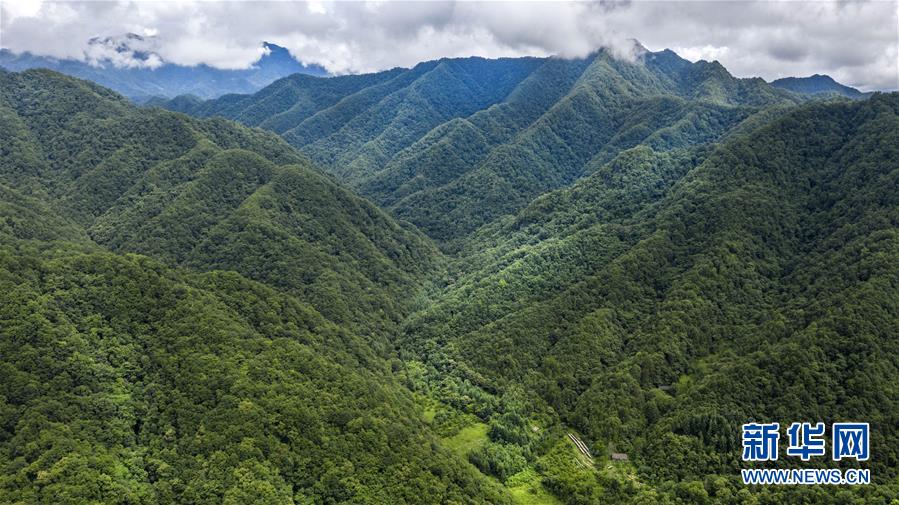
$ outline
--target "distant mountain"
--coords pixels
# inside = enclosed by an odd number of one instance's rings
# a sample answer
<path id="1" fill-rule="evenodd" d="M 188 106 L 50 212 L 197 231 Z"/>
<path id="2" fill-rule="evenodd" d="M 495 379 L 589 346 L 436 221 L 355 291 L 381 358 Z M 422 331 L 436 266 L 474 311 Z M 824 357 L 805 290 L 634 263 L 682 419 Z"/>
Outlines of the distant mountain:
<path id="1" fill-rule="evenodd" d="M 488 222 L 518 210 L 542 193 L 568 185 L 610 160 L 620 151 L 645 142 L 656 149 L 668 149 L 714 140 L 755 112 L 770 106 L 791 104 L 801 100 L 797 95 L 774 88 L 761 79 L 737 79 L 717 62 L 690 62 L 669 51 L 653 53 L 638 46 L 636 61 L 622 60 L 603 50 L 581 59 L 541 58 L 500 59 L 466 58 L 437 60 L 375 74 L 320 79 L 300 75 L 284 78 L 253 95 L 229 95 L 205 102 L 185 97 L 164 106 L 203 117 L 220 116 L 274 131 L 341 180 L 443 243 L 454 242 Z"/>
<path id="2" fill-rule="evenodd" d="M 166 62 L 155 50 L 156 42 L 152 37 L 143 37 L 133 33 L 118 37 L 92 38 L 84 55 L 84 61 L 72 59 L 59 59 L 27 53 L 16 54 L 6 49 L 0 50 L 0 66 L 9 70 L 18 71 L 34 68 L 46 68 L 76 77 L 87 79 L 110 88 L 139 103 L 147 101 L 154 97 L 171 98 L 180 95 L 191 95 L 204 99 L 214 98 L 228 93 L 252 93 L 282 77 L 297 73 L 325 76 L 328 72 L 320 66 L 303 64 L 295 60 L 285 48 L 265 42 L 266 53 L 251 68 L 239 70 L 222 70 L 207 65 L 185 66 Z"/>
<path id="3" fill-rule="evenodd" d="M 816 74 L 808 77 L 790 77 L 778 79 L 771 82 L 774 87 L 804 94 L 816 95 L 821 94 L 831 94 L 840 95 L 855 99 L 863 98 L 869 95 L 851 87 L 839 83 L 827 75 Z"/>

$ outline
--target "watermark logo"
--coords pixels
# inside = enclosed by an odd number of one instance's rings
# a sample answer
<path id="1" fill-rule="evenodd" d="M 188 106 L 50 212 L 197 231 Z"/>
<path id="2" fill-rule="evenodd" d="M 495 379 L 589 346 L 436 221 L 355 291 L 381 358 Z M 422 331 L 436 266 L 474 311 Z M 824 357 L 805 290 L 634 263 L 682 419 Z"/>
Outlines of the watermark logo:
<path id="1" fill-rule="evenodd" d="M 853 458 L 859 461 L 866 461 L 870 458 L 869 451 L 869 423 L 833 423 L 833 431 L 832 458 L 835 462 L 845 458 Z"/>
<path id="2" fill-rule="evenodd" d="M 778 457 L 779 423 L 769 423 L 765 424 L 751 423 L 743 425 L 743 435 L 742 442 L 743 446 L 742 459 L 745 461 L 776 461 Z"/>
<path id="3" fill-rule="evenodd" d="M 813 426 L 809 423 L 792 423 L 787 432 L 789 437 L 789 446 L 786 451 L 787 456 L 799 457 L 804 461 L 808 461 L 813 456 L 824 456 L 826 453 L 824 436 L 825 432 L 825 424 L 819 422 Z"/>
<path id="4" fill-rule="evenodd" d="M 811 484 L 853 485 L 870 483 L 870 470 L 854 468 L 843 470 L 836 468 L 796 469 L 772 468 L 742 469 L 742 477 L 745 484 L 782 484 L 786 485 Z M 832 461 L 851 459 L 862 462 L 870 460 L 870 428 L 868 422 L 832 423 L 830 440 Z M 753 423 L 742 424 L 742 460 L 749 462 L 777 461 L 779 455 L 780 423 Z M 825 423 L 793 422 L 786 430 L 788 445 L 785 451 L 786 456 L 800 459 L 806 462 L 813 458 L 827 456 L 826 444 L 827 438 Z"/>

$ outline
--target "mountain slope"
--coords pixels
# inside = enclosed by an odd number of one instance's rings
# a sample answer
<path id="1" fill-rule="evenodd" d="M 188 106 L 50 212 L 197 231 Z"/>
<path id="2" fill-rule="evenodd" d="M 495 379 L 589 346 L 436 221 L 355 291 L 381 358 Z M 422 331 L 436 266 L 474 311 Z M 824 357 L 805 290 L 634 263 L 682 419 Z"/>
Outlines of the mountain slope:
<path id="1" fill-rule="evenodd" d="M 641 146 L 626 152 L 571 188 L 544 195 L 515 216 L 481 230 L 453 269 L 452 280 L 433 305 L 408 320 L 402 346 L 427 378 L 418 385 L 448 404 L 478 413 L 492 427 L 491 442 L 502 447 L 495 452 L 540 452 L 540 439 L 504 434 L 553 416 L 583 435 L 603 469 L 608 452 L 627 452 L 638 471 L 629 477 L 612 469 L 598 470 L 596 479 L 564 473 L 546 463 L 554 452 L 533 459 L 543 479 L 562 499 L 628 503 L 669 493 L 679 496 L 695 483 L 705 500 L 719 484 L 736 494 L 740 463 L 735 434 L 747 419 L 782 421 L 812 418 L 827 422 L 862 418 L 871 422 L 881 451 L 872 471 L 879 486 L 868 495 L 871 503 L 888 503 L 899 457 L 896 440 L 899 316 L 896 259 L 899 255 L 897 180 L 899 95 L 876 95 L 864 103 L 815 104 L 799 108 L 769 123 L 740 132 L 717 147 L 659 152 Z M 809 490 L 807 500 L 817 503 L 839 503 L 824 490 Z M 785 490 L 776 501 L 795 501 L 800 491 Z M 658 487 L 653 491 L 626 483 L 634 478 Z M 532 398 L 530 407 L 520 407 L 522 390 Z M 525 421 L 509 422 L 510 411 Z M 665 492 L 664 481 L 680 483 Z"/>
<path id="2" fill-rule="evenodd" d="M 735 79 L 717 63 L 690 63 L 671 52 L 649 53 L 645 52 L 634 62 L 619 60 L 604 50 L 580 60 L 545 59 L 487 60 L 476 58 L 441 60 L 386 74 L 341 78 L 358 84 L 365 78 L 378 80 L 377 84 L 351 91 L 329 103 L 311 103 L 305 96 L 318 95 L 325 84 L 313 79 L 291 79 L 254 95 L 174 107 L 199 115 L 220 115 L 274 130 L 343 181 L 451 248 L 480 226 L 519 209 L 544 192 L 569 185 L 624 149 L 646 142 L 658 148 L 682 147 L 713 140 L 762 107 L 794 103 L 796 96 L 773 88 L 760 79 Z M 257 114 L 262 108 L 274 112 L 266 120 Z"/>
<path id="3" fill-rule="evenodd" d="M 734 79 L 718 63 L 690 63 L 667 50 L 624 62 L 602 52 L 585 59 L 443 60 L 378 74 L 330 79 L 291 76 L 254 95 L 230 95 L 210 102 L 182 98 L 177 106 L 196 115 L 216 115 L 216 108 L 272 132 L 155 109 L 137 109 L 107 89 L 47 71 L 0 72 L 0 483 L 0 501 L 32 503 L 511 503 L 868 503 L 890 505 L 899 493 L 899 360 L 899 193 L 899 94 L 811 102 L 756 79 Z M 740 481 L 739 426 L 748 421 L 870 421 L 874 460 L 832 464 L 872 469 L 873 486 L 744 486 Z M 335 182 L 339 177 L 440 239 L 453 256 L 442 256 L 424 235 Z M 325 176 L 284 138 L 329 165 Z M 773 467 L 823 467 L 785 457 Z"/>
<path id="4" fill-rule="evenodd" d="M 381 327 L 397 320 L 403 311 L 396 303 L 397 294 L 415 290 L 420 277 L 435 267 L 435 251 L 419 234 L 399 225 L 369 203 L 353 195 L 310 167 L 310 163 L 274 135 L 242 128 L 222 120 L 202 122 L 169 112 L 137 110 L 106 90 L 45 71 L 2 74 L 3 90 L 0 94 L 5 133 L 21 144 L 0 161 L 2 181 L 47 197 L 84 226 L 94 240 L 114 251 L 148 254 L 174 264 L 188 264 L 199 269 L 230 269 L 308 297 L 318 310 L 337 321 Z M 28 152 L 27 164 L 16 158 Z M 346 308 L 347 298 L 357 302 Z"/>
<path id="5" fill-rule="evenodd" d="M 0 74 L 0 357 L 0 503 L 509 503 L 509 494 L 445 448 L 421 417 L 422 404 L 396 380 L 384 333 L 403 315 L 437 258 L 425 239 L 313 169 L 306 160 L 276 136 L 222 120 L 201 121 L 170 112 L 138 109 L 107 89 L 45 70 Z"/>
<path id="6" fill-rule="evenodd" d="M 165 62 L 156 54 L 145 48 L 151 42 L 134 33 L 121 37 L 96 38 L 91 40 L 91 48 L 86 55 L 87 61 L 46 57 L 27 53 L 17 54 L 5 49 L 0 50 L 0 66 L 14 72 L 35 68 L 45 68 L 83 79 L 87 79 L 114 90 L 138 102 L 154 99 L 152 103 L 182 95 L 192 95 L 202 99 L 211 99 L 227 93 L 252 93 L 282 77 L 297 73 L 323 76 L 328 74 L 322 67 L 305 65 L 296 61 L 285 48 L 269 43 L 263 43 L 265 53 L 251 68 L 244 70 L 222 70 L 207 65 L 185 66 Z"/>
<path id="7" fill-rule="evenodd" d="M 47 234 L 0 229 L 0 308 L 0 349 L 3 359 L 0 369 L 0 501 L 7 503 L 238 503 L 367 502 L 371 503 L 504 502 L 501 492 L 436 444 L 416 415 L 417 405 L 393 380 L 385 361 L 373 353 L 366 340 L 331 323 L 305 303 L 233 273 L 189 274 L 137 255 L 116 255 L 88 246 L 64 241 L 41 253 Z M 12 197 L 25 202 L 15 212 L 3 207 L 3 220 L 33 220 L 26 197 Z M 60 219 L 48 212 L 37 223 Z M 42 205 L 32 202 L 32 212 L 41 213 Z M 14 190 L 1 188 L 6 202 Z M 56 239 L 75 239 L 61 232 Z"/>

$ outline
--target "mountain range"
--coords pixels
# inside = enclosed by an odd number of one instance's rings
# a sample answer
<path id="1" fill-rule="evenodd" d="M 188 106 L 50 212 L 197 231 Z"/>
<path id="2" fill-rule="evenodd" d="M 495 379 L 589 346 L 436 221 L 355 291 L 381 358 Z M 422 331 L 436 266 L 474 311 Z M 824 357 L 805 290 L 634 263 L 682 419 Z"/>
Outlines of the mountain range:
<path id="1" fill-rule="evenodd" d="M 252 94 L 230 94 L 209 100 L 181 97 L 140 108 L 107 88 L 45 69 L 0 74 L 0 503 L 321 503 L 680 504 L 867 503 L 889 505 L 899 496 L 899 192 L 899 92 L 856 98 L 734 77 L 718 62 L 688 62 L 669 50 L 622 59 L 602 50 L 584 58 L 444 59 L 378 73 L 324 78 L 305 75 L 286 76 Z M 874 458 L 869 462 L 780 459 L 775 468 L 870 468 L 871 486 L 744 486 L 740 481 L 740 425 L 752 421 L 869 421 Z"/>
<path id="2" fill-rule="evenodd" d="M 654 53 L 643 51 L 637 61 L 620 60 L 603 50 L 582 59 L 536 58 L 488 60 L 479 58 L 445 59 L 375 74 L 320 79 L 299 75 L 283 78 L 253 95 L 228 95 L 209 101 L 172 100 L 163 106 L 201 117 L 219 116 L 273 131 L 343 182 L 441 242 L 452 243 L 490 221 L 519 210 L 539 194 L 561 187 L 589 174 L 624 150 L 644 143 L 662 151 L 714 140 L 745 119 L 761 109 L 797 104 L 803 96 L 767 85 L 762 79 L 735 79 L 717 62 L 690 63 L 670 51 Z"/>
<path id="3" fill-rule="evenodd" d="M 267 42 L 263 44 L 264 55 L 247 70 L 224 70 L 205 65 L 186 66 L 167 62 L 156 52 L 153 39 L 130 33 L 119 37 L 98 37 L 90 40 L 83 60 L 77 59 L 60 59 L 28 53 L 14 53 L 6 49 L 0 49 L 0 66 L 14 72 L 34 68 L 46 68 L 76 77 L 96 82 L 140 103 L 153 99 L 166 99 L 181 95 L 190 95 L 205 99 L 214 98 L 227 93 L 252 93 L 282 77 L 296 73 L 325 76 L 328 72 L 318 65 L 306 65 L 295 60 L 285 48 Z"/>

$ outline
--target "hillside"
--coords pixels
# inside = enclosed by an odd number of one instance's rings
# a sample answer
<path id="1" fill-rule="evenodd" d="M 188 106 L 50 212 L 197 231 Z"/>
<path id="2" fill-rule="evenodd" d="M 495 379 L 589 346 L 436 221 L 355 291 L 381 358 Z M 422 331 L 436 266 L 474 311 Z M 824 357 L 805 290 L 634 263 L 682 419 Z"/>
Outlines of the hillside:
<path id="1" fill-rule="evenodd" d="M 0 299 L 0 503 L 268 503 L 508 503 L 503 490 L 443 446 L 421 418 L 421 404 L 394 377 L 383 334 L 409 310 L 408 303 L 438 258 L 425 239 L 313 169 L 308 161 L 275 136 L 221 120 L 199 121 L 177 113 L 139 110 L 109 90 L 43 69 L 0 75 Z"/>
<path id="2" fill-rule="evenodd" d="M 302 296 L 333 321 L 366 325 L 370 329 L 387 327 L 402 316 L 397 294 L 415 290 L 421 276 L 435 267 L 435 250 L 416 232 L 399 225 L 377 208 L 342 188 L 310 166 L 308 161 L 272 134 L 242 128 L 222 120 L 200 122 L 172 112 L 138 110 L 105 89 L 42 70 L 2 74 L 1 109 L 3 134 L 16 144 L 0 158 L 0 181 L 53 200 L 59 210 L 81 224 L 94 241 L 116 252 L 138 252 L 169 262 L 205 270 L 230 269 Z"/>
<path id="3" fill-rule="evenodd" d="M 478 58 L 450 59 L 422 63 L 410 69 L 324 80 L 299 76 L 284 79 L 252 96 L 230 96 L 207 102 L 172 101 L 169 107 L 203 117 L 218 115 L 274 131 L 348 185 L 454 250 L 476 228 L 520 209 L 539 194 L 568 185 L 595 170 L 622 150 L 643 144 L 664 150 L 713 141 L 762 107 L 795 103 L 795 95 L 772 88 L 760 79 L 735 79 L 719 63 L 689 63 L 670 51 L 643 54 L 634 62 L 622 61 L 601 50 L 585 59 L 532 58 L 489 60 Z"/>
<path id="4" fill-rule="evenodd" d="M 372 351 L 367 340 L 328 321 L 306 303 L 231 272 L 196 274 L 170 268 L 145 256 L 112 254 L 88 243 L 83 233 L 39 202 L 1 186 L 0 227 L 0 353 L 3 357 L 0 380 L 0 502 L 47 504 L 76 503 L 133 504 L 180 503 L 247 503 L 276 504 L 313 502 L 432 503 L 445 500 L 459 503 L 504 502 L 502 494 L 446 450 L 440 448 L 415 414 L 417 408 L 409 394 L 392 379 L 387 362 Z M 22 222 L 43 224 L 39 232 L 12 224 Z"/>
<path id="5" fill-rule="evenodd" d="M 644 52 L 633 62 L 599 51 L 586 58 L 444 59 L 373 74 L 321 78 L 292 74 L 253 94 L 229 94 L 213 100 L 184 96 L 157 107 L 138 107 L 108 88 L 43 69 L 0 74 L 0 503 L 395 504 L 847 504 L 895 505 L 899 491 L 899 93 L 871 95 L 866 101 L 783 90 L 757 79 L 736 79 L 716 62 L 688 62 L 670 51 Z M 874 458 L 864 463 L 781 459 L 774 468 L 870 467 L 871 486 L 744 486 L 740 481 L 740 425 L 748 421 L 870 421 Z"/>
<path id="6" fill-rule="evenodd" d="M 625 151 L 573 187 L 546 194 L 515 215 L 480 231 L 467 246 L 433 305 L 408 319 L 401 345 L 415 384 L 454 409 L 475 413 L 491 427 L 487 448 L 477 459 L 484 472 L 502 475 L 531 467 L 557 496 L 571 503 L 630 503 L 642 500 L 729 503 L 724 496 L 746 493 L 734 482 L 741 468 L 736 434 L 747 419 L 870 420 L 879 452 L 871 470 L 879 486 L 856 492 L 865 503 L 890 503 L 899 460 L 897 422 L 899 279 L 895 266 L 899 253 L 897 178 L 899 154 L 899 95 L 877 95 L 863 103 L 811 104 L 733 135 L 717 146 L 659 152 L 644 146 Z M 527 426 L 553 426 L 552 418 L 581 433 L 603 469 L 610 452 L 626 452 L 634 465 L 629 474 L 614 465 L 594 473 L 556 468 L 561 449 L 546 449 L 546 438 L 530 433 Z M 840 499 L 820 488 L 774 490 L 757 490 L 761 502 L 841 503 Z"/>

